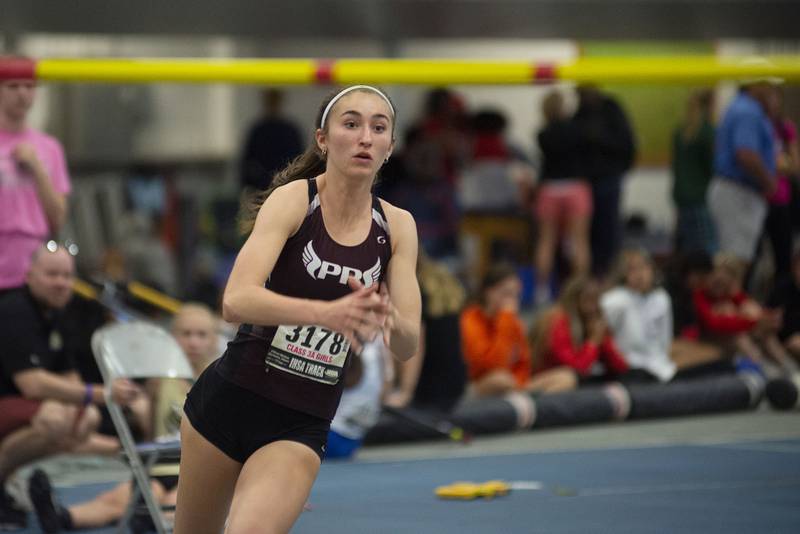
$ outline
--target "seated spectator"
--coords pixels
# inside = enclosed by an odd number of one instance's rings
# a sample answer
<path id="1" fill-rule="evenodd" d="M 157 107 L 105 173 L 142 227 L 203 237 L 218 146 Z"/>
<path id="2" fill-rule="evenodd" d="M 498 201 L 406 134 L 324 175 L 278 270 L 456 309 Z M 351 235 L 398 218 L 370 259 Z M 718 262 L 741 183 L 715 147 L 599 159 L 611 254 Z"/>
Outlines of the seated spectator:
<path id="1" fill-rule="evenodd" d="M 206 305 L 194 302 L 183 304 L 172 320 L 171 332 L 186 356 L 196 378 L 220 354 L 218 342 L 218 318 Z M 178 433 L 180 426 L 180 421 L 183 411 L 183 405 L 191 384 L 182 379 L 162 379 L 148 379 L 147 388 L 153 403 L 153 437 L 157 438 Z"/>
<path id="2" fill-rule="evenodd" d="M 742 282 L 744 275 L 744 266 L 734 255 L 721 253 L 715 257 L 713 270 L 706 289 L 696 290 L 693 297 L 700 330 L 701 336 L 721 344 L 728 349 L 748 358 L 753 362 L 769 377 L 777 376 L 785 372 L 794 372 L 797 367 L 780 344 L 776 335 L 780 322 L 780 316 L 773 311 L 765 310 L 742 290 Z"/>
<path id="3" fill-rule="evenodd" d="M 534 339 L 534 347 L 536 351 L 536 367 L 537 375 L 547 371 L 568 369 L 575 375 L 581 384 L 594 383 L 620 378 L 630 369 L 615 344 L 601 310 L 599 302 L 600 290 L 598 283 L 592 279 L 584 277 L 571 279 L 565 286 L 557 305 L 543 315 L 540 320 L 542 323 L 540 341 Z"/>
<path id="4" fill-rule="evenodd" d="M 360 355 L 360 361 L 362 367 L 358 381 L 350 386 L 346 385 L 329 431 L 325 459 L 348 459 L 353 457 L 362 444 L 364 436 L 377 422 L 381 412 L 381 402 L 388 385 L 388 370 L 392 360 L 391 355 L 381 339 L 377 339 L 365 346 Z"/>
<path id="5" fill-rule="evenodd" d="M 124 482 L 88 501 L 67 507 L 55 500 L 47 475 L 41 470 L 36 470 L 31 477 L 29 484 L 29 493 L 41 528 L 44 533 L 103 527 L 119 520 L 127 509 L 132 494 L 132 482 Z M 205 305 L 189 303 L 181 307 L 172 322 L 172 334 L 186 355 L 197 377 L 217 355 L 217 320 Z M 151 379 L 148 383 L 147 391 L 153 393 L 153 427 L 157 437 L 175 434 L 179 428 L 183 402 L 190 386 L 184 379 Z M 151 488 L 158 501 L 165 506 L 175 504 L 177 495 L 177 477 L 171 476 L 151 479 Z"/>
<path id="6" fill-rule="evenodd" d="M 769 300 L 769 305 L 781 311 L 782 323 L 778 336 L 786 349 L 795 359 L 800 359 L 800 249 L 794 255 L 791 267 L 791 279 L 780 286 L 774 291 Z"/>
<path id="7" fill-rule="evenodd" d="M 36 460 L 58 453 L 73 452 L 90 439 L 99 424 L 100 416 L 96 406 L 106 402 L 103 385 L 82 382 L 75 368 L 70 349 L 72 345 L 65 336 L 60 323 L 60 313 L 71 299 L 74 274 L 74 259 L 64 248 L 50 242 L 35 250 L 24 287 L 5 293 L 0 301 L 0 346 L 4 347 L 0 365 L 0 524 L 7 528 L 25 528 L 26 516 L 5 492 L 4 484 L 17 468 Z M 140 396 L 140 389 L 128 380 L 118 380 L 111 393 L 116 402 L 127 406 Z"/>
<path id="8" fill-rule="evenodd" d="M 672 315 L 670 298 L 666 291 L 655 284 L 655 270 L 651 259 L 647 253 L 641 250 L 629 249 L 622 252 L 618 261 L 617 272 L 617 286 L 605 293 L 601 299 L 601 306 L 615 341 L 630 368 L 629 374 L 637 373 L 644 380 L 666 382 L 672 379 L 676 372 L 676 366 L 670 358 L 670 348 L 672 340 Z"/>
<path id="9" fill-rule="evenodd" d="M 670 350 L 671 358 L 679 369 L 677 378 L 689 378 L 709 374 L 731 373 L 735 371 L 730 354 L 725 352 L 721 345 L 701 339 L 693 301 L 694 291 L 704 288 L 713 268 L 712 257 L 705 251 L 695 251 L 678 256 L 676 262 L 666 271 L 672 275 L 666 282 L 672 303 L 673 342 Z"/>
<path id="10" fill-rule="evenodd" d="M 526 331 L 519 316 L 519 309 L 521 293 L 521 282 L 514 268 L 504 264 L 497 264 L 488 271 L 481 284 L 477 303 L 466 308 L 461 315 L 462 345 L 468 369 L 472 393 L 478 397 L 502 395 L 515 390 L 549 392 L 573 389 L 575 385 L 574 375 L 566 369 L 556 368 L 541 372 L 537 376 L 531 377 L 531 357 Z"/>
<path id="11" fill-rule="evenodd" d="M 102 383 L 103 379 L 97 364 L 91 345 L 91 338 L 95 331 L 113 319 L 106 307 L 96 300 L 84 297 L 75 292 L 62 314 L 61 324 L 65 332 L 65 336 L 72 346 L 68 349 L 74 359 L 75 369 L 85 383 Z M 82 452 L 100 454 L 116 454 L 121 446 L 109 412 L 106 406 L 99 406 L 101 421 L 96 433 L 93 434 L 88 443 L 81 447 Z M 133 431 L 144 436 L 150 432 L 148 415 L 150 409 L 146 396 L 141 396 L 136 405 L 137 414 L 133 420 Z M 129 408 L 125 408 L 126 413 L 132 414 Z"/>
<path id="12" fill-rule="evenodd" d="M 675 338 L 684 338 L 697 339 L 699 335 L 697 318 L 695 312 L 693 297 L 695 291 L 705 287 L 713 268 L 712 256 L 705 251 L 693 251 L 688 253 L 677 255 L 671 263 L 666 267 L 667 279 L 667 289 L 671 297 L 673 318 L 673 334 Z"/>
<path id="13" fill-rule="evenodd" d="M 384 403 L 390 407 L 401 408 L 410 404 L 417 408 L 447 413 L 451 411 L 463 395 L 467 384 L 466 366 L 463 358 L 459 320 L 466 300 L 465 290 L 457 278 L 451 274 L 445 265 L 432 259 L 420 250 L 417 265 L 417 276 L 420 286 L 422 301 L 422 323 L 419 352 L 407 362 L 394 362 L 395 374 L 394 387 L 386 396 Z"/>

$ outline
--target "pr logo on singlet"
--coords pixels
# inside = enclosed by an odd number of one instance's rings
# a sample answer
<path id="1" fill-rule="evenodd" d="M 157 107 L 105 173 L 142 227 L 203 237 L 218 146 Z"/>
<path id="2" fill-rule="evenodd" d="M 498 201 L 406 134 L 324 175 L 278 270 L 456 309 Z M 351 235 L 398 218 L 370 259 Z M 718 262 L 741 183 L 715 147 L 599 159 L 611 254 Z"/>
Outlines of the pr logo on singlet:
<path id="1" fill-rule="evenodd" d="M 364 287 L 368 287 L 378 282 L 381 272 L 381 268 L 380 257 L 373 266 L 364 271 L 351 267 L 341 265 L 323 260 L 316 253 L 312 245 L 313 241 L 309 241 L 303 251 L 302 259 L 308 273 L 312 278 L 322 280 L 329 276 L 336 276 L 340 284 L 346 285 L 349 277 L 352 276 L 359 280 L 363 281 Z"/>

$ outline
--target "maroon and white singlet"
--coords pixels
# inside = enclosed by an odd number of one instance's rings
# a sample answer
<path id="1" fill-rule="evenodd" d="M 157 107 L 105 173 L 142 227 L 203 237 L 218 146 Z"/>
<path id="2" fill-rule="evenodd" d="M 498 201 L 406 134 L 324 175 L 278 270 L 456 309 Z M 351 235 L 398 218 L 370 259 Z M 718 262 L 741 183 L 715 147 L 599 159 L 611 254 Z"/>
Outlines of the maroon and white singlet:
<path id="1" fill-rule="evenodd" d="M 349 343 L 342 334 L 318 325 L 295 325 L 263 326 L 246 324 L 241 327 L 216 367 L 223 377 L 272 401 L 305 413 L 329 420 L 333 418 L 344 386 L 343 376 L 351 359 Z M 372 224 L 367 238 L 357 246 L 344 246 L 334 241 L 326 231 L 315 180 L 308 181 L 309 204 L 306 216 L 298 231 L 287 240 L 265 287 L 286 296 L 318 300 L 334 300 L 352 293 L 347 281 L 351 275 L 367 286 L 383 282 L 391 255 L 391 245 L 387 221 L 379 200 L 372 195 Z"/>

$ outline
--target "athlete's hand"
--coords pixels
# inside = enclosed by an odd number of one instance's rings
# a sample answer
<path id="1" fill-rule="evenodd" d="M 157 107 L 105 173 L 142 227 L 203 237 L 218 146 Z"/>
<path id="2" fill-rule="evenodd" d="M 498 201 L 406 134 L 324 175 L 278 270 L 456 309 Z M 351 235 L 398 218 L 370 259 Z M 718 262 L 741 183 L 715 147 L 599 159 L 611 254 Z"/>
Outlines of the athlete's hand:
<path id="1" fill-rule="evenodd" d="M 364 344 L 374 339 L 385 321 L 386 312 L 384 303 L 378 293 L 378 288 L 376 284 L 367 288 L 353 277 L 349 277 L 348 284 L 353 291 L 350 295 L 328 302 L 324 311 L 321 324 L 343 334 L 350 342 L 351 346 L 357 354 L 361 351 Z"/>

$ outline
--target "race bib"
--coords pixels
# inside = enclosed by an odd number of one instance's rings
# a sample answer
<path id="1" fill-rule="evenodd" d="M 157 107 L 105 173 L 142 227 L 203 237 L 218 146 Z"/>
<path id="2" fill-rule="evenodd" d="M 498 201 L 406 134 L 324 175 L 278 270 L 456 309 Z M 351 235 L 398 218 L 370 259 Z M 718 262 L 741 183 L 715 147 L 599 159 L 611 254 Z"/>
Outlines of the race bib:
<path id="1" fill-rule="evenodd" d="M 342 374 L 350 344 L 343 334 L 315 325 L 282 325 L 277 328 L 264 362 L 271 367 L 319 382 L 331 385 L 337 384 Z"/>

